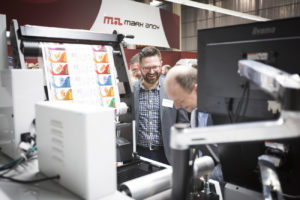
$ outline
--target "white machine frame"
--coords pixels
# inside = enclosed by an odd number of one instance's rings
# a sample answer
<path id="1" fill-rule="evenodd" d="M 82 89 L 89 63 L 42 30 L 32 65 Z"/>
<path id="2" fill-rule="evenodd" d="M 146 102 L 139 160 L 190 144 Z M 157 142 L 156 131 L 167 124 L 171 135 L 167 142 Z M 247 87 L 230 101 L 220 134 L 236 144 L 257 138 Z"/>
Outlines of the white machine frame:
<path id="1" fill-rule="evenodd" d="M 92 200 L 101 198 L 116 192 L 117 181 L 116 174 L 115 121 L 114 109 L 95 106 L 78 104 L 69 102 L 48 102 L 43 102 L 37 103 L 36 108 L 37 143 L 38 151 L 38 160 L 40 172 L 48 176 L 60 175 L 59 183 L 83 198 Z"/>

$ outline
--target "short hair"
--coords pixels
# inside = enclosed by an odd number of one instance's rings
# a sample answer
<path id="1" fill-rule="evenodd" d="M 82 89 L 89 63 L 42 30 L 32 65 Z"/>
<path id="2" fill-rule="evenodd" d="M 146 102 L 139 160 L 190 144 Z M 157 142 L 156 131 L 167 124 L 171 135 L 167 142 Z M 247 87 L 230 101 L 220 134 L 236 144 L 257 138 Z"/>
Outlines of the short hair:
<path id="1" fill-rule="evenodd" d="M 132 57 L 130 60 L 129 64 L 131 65 L 135 63 L 139 63 L 139 53 L 138 53 L 133 56 Z"/>
<path id="2" fill-rule="evenodd" d="M 175 72 L 173 75 L 176 82 L 185 90 L 190 93 L 191 91 L 192 93 L 195 84 L 197 84 L 197 69 L 193 67 L 189 66 L 181 65 L 179 65 L 174 67 L 169 71 L 168 75 L 171 71 Z"/>
<path id="3" fill-rule="evenodd" d="M 166 68 L 168 70 L 172 69 L 171 68 L 171 66 L 167 64 L 165 65 L 163 65 L 162 68 Z"/>
<path id="4" fill-rule="evenodd" d="M 142 49 L 139 53 L 139 63 L 141 64 L 142 59 L 146 57 L 156 56 L 157 55 L 161 60 L 161 54 L 159 50 L 157 48 L 153 47 L 146 47 Z"/>

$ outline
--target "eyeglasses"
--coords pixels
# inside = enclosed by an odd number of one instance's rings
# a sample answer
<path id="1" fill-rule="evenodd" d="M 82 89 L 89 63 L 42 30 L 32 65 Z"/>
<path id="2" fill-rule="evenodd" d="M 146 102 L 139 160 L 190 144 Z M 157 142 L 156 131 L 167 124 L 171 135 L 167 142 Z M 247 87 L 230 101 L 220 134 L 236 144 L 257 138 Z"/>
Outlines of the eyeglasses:
<path id="1" fill-rule="evenodd" d="M 142 67 L 142 69 L 144 72 L 148 72 L 152 70 L 151 69 L 154 71 L 156 71 L 160 69 L 160 66 L 153 66 L 151 67 Z"/>

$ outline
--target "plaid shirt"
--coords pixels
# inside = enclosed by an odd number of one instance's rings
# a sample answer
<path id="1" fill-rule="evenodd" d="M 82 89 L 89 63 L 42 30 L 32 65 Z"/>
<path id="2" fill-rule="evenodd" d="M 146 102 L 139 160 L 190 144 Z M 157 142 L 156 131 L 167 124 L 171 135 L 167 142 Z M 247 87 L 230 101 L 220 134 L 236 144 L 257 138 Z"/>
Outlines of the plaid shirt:
<path id="1" fill-rule="evenodd" d="M 159 89 L 160 89 L 159 85 L 154 88 L 150 90 L 144 88 L 142 84 L 140 84 L 139 101 L 139 119 L 137 139 L 137 143 L 139 146 L 148 147 L 153 145 L 156 146 L 161 146 L 163 145 L 161 132 L 160 109 L 160 96 Z"/>

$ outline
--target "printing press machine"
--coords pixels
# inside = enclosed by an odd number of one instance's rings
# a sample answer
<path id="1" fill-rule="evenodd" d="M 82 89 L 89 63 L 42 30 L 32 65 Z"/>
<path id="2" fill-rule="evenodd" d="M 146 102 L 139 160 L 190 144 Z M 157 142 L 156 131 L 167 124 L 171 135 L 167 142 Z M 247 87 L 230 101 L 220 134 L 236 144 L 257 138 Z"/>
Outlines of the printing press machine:
<path id="1" fill-rule="evenodd" d="M 47 100 L 48 96 L 47 89 L 44 85 L 43 74 L 42 69 L 25 69 L 25 57 L 35 58 L 42 57 L 39 42 L 68 43 L 95 45 L 110 45 L 113 49 L 113 58 L 117 72 L 118 84 L 120 95 L 120 101 L 126 103 L 128 108 L 126 113 L 118 116 L 118 121 L 114 129 L 116 133 L 116 162 L 113 163 L 114 167 L 116 163 L 122 164 L 117 168 L 117 189 L 123 191 L 122 193 L 114 191 L 102 199 L 130 199 L 126 194 L 135 199 L 143 199 L 148 197 L 144 195 L 152 196 L 171 187 L 171 178 L 172 170 L 170 166 L 160 163 L 138 156 L 134 151 L 135 142 L 129 142 L 135 139 L 133 128 L 134 118 L 132 112 L 132 90 L 131 83 L 128 77 L 128 70 L 122 44 L 123 38 L 132 36 L 126 36 L 117 33 L 109 34 L 94 33 L 89 31 L 55 28 L 25 25 L 26 26 L 19 26 L 17 20 L 12 20 L 10 28 L 10 32 L 6 32 L 6 24 L 5 16 L 1 15 L 1 48 L 3 48 L 1 68 L 1 75 L 0 79 L 2 83 L 0 90 L 2 96 L 4 97 L 0 103 L 0 119 L 1 127 L 0 144 L 2 153 L 1 158 L 1 164 L 5 164 L 10 159 L 18 159 L 21 152 L 19 148 L 20 143 L 32 142 L 35 137 L 32 130 L 35 125 L 35 105 L 37 102 Z M 66 185 L 61 183 L 67 190 L 61 187 L 56 183 L 52 181 L 30 185 L 24 185 L 7 181 L 1 181 L 2 194 L 0 193 L 1 199 L 17 199 L 22 196 L 22 199 L 30 199 L 34 198 L 43 199 L 68 199 L 85 198 L 89 199 L 89 197 L 78 193 Z M 23 165 L 25 168 L 18 166 L 12 171 L 19 173 L 13 177 L 28 180 L 40 177 L 45 177 L 45 174 L 40 172 L 37 161 L 33 160 Z M 7 42 L 11 45 L 13 54 L 14 68 L 7 69 Z M 149 193 L 138 187 L 141 183 L 145 186 L 151 183 L 152 180 L 154 184 L 154 190 L 148 189 Z M 46 107 L 50 108 L 53 105 L 45 103 Z M 39 133 L 37 132 L 37 139 L 39 139 Z M 25 80 L 20 83 L 19 79 Z M 38 147 L 39 150 L 44 147 Z"/>

